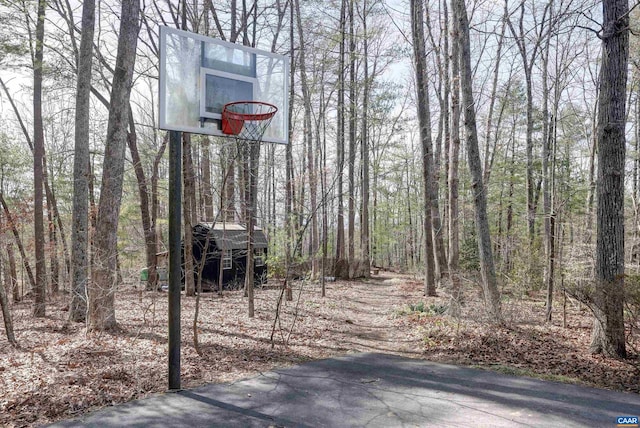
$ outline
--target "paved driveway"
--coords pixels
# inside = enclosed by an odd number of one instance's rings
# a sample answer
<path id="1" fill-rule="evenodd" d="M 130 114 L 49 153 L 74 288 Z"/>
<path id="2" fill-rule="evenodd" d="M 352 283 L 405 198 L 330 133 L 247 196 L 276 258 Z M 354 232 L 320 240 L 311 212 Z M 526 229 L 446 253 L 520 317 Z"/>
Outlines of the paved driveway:
<path id="1" fill-rule="evenodd" d="M 547 427 L 615 427 L 617 416 L 640 416 L 640 395 L 630 394 L 498 374 L 493 372 L 440 364 L 383 354 L 365 353 L 313 362 L 260 375 L 230 384 L 215 384 L 176 393 L 167 393 L 101 410 L 76 420 L 64 421 L 52 426 L 61 427 L 89 426 L 94 427 L 318 427 L 504 427 L 524 426 Z"/>

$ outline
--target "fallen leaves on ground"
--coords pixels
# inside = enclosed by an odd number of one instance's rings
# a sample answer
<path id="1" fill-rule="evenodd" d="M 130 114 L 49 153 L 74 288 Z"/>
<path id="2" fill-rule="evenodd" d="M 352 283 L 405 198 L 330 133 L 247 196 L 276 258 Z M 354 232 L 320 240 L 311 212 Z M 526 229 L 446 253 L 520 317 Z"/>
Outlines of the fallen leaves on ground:
<path id="1" fill-rule="evenodd" d="M 293 302 L 282 301 L 280 315 L 275 317 L 281 290 L 275 286 L 256 290 L 256 317 L 248 318 L 247 302 L 241 291 L 227 291 L 222 298 L 212 293 L 202 293 L 197 326 L 201 356 L 196 352 L 193 342 L 193 324 L 195 298 L 182 296 L 182 387 L 187 388 L 211 382 L 230 382 L 279 367 L 356 352 L 385 352 L 449 363 L 487 367 L 514 374 L 539 375 L 552 379 L 638 392 L 640 377 L 637 358 L 622 362 L 589 354 L 588 347 L 591 318 L 585 309 L 574 305 L 569 308 L 567 329 L 557 323 L 545 325 L 541 298 L 514 299 L 504 304 L 508 320 L 506 327 L 496 328 L 487 325 L 481 315 L 480 300 L 469 291 L 461 316 L 455 319 L 440 312 L 448 304 L 445 296 L 424 298 L 421 280 L 411 276 L 383 272 L 363 281 L 339 281 L 327 283 L 327 296 L 322 298 L 320 283 L 296 282 Z M 167 387 L 167 294 L 141 291 L 124 285 L 117 295 L 116 310 L 119 328 L 116 332 L 86 334 L 83 325 L 67 322 L 68 295 L 60 294 L 47 304 L 47 318 L 35 319 L 30 314 L 30 301 L 14 304 L 13 311 L 16 334 L 21 348 L 11 348 L 0 329 L 0 426 L 33 426 L 77 416 L 92 410 L 165 391 Z"/>

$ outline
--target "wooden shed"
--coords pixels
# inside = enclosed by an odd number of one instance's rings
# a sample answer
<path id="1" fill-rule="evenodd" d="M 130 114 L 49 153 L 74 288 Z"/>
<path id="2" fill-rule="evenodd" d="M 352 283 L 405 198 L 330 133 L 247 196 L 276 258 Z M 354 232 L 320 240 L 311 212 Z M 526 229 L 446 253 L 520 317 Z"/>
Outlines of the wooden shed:
<path id="1" fill-rule="evenodd" d="M 222 286 L 230 288 L 240 288 L 244 285 L 247 262 L 247 230 L 245 226 L 234 223 L 199 223 L 193 227 L 193 241 L 194 275 L 197 282 L 200 264 L 204 261 L 202 269 L 202 282 L 203 290 L 217 289 L 220 276 L 220 267 L 222 267 Z M 262 284 L 266 282 L 267 274 L 266 260 L 268 243 L 267 238 L 263 231 L 256 227 L 254 231 L 254 270 L 256 283 Z"/>

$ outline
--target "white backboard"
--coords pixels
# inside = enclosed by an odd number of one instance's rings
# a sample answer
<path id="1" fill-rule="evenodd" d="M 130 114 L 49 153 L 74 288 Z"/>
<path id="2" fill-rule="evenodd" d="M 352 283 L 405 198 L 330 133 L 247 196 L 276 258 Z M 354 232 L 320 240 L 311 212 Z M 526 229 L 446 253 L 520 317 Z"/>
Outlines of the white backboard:
<path id="1" fill-rule="evenodd" d="M 288 144 L 288 105 L 289 59 L 285 56 L 184 31 L 160 26 L 159 125 L 161 129 L 220 136 L 228 136 L 221 132 L 220 121 L 222 108 L 226 103 L 238 101 L 261 101 L 275 105 L 278 109 L 263 137 L 263 141 Z"/>

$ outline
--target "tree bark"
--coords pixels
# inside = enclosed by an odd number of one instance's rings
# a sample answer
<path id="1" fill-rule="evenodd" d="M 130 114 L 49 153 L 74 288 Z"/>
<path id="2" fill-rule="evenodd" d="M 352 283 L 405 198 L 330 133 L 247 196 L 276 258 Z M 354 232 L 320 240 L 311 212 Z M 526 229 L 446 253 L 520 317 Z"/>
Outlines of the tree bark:
<path id="1" fill-rule="evenodd" d="M 94 242 L 94 264 L 92 274 L 92 281 L 89 288 L 88 330 L 109 330 L 117 327 L 115 313 L 114 300 L 117 284 L 117 235 L 124 174 L 124 165 L 129 107 L 129 102 L 139 29 L 139 0 L 123 0 L 116 62 L 112 85 L 103 171 Z"/>
<path id="2" fill-rule="evenodd" d="M 354 4 L 355 0 L 350 0 L 348 13 L 349 15 L 349 146 L 348 169 L 348 226 L 347 243 L 349 264 L 354 263 L 355 255 L 355 172 L 356 150 L 356 136 L 357 126 L 356 99 L 357 95 L 356 88 L 356 37 L 354 27 Z"/>
<path id="3" fill-rule="evenodd" d="M 18 302 L 22 300 L 22 298 L 18 284 L 17 277 L 17 273 L 14 250 L 12 243 L 7 243 L 6 247 L 8 263 L 8 266 L 5 266 L 5 272 L 4 270 L 5 280 L 5 289 L 11 290 L 13 302 Z"/>
<path id="4" fill-rule="evenodd" d="M 138 190 L 140 202 L 140 207 L 141 219 L 145 241 L 145 246 L 146 266 L 148 270 L 148 276 L 147 287 L 153 290 L 157 289 L 157 272 L 156 268 L 157 262 L 157 242 L 155 227 L 151 218 L 151 211 L 149 206 L 150 200 L 149 189 L 137 145 L 137 134 L 134 119 L 131 110 L 129 113 L 129 131 L 127 137 L 127 141 L 138 185 Z"/>
<path id="5" fill-rule="evenodd" d="M 9 305 L 7 294 L 4 285 L 0 281 L 0 307 L 2 311 L 5 330 L 7 337 L 8 341 L 12 346 L 16 347 L 17 343 L 14 332 L 12 318 Z"/>
<path id="6" fill-rule="evenodd" d="M 413 269 L 415 265 L 416 253 L 416 240 L 415 236 L 417 233 L 414 229 L 413 223 L 412 206 L 412 200 L 411 196 L 414 191 L 412 188 L 412 181 L 410 174 L 409 160 L 405 160 L 406 178 L 406 190 L 406 214 L 407 212 L 406 220 L 408 227 L 406 242 L 406 259 L 404 265 L 407 270 Z M 425 270 L 425 279 L 426 277 L 426 272 L 435 270 L 435 265 L 433 269 Z M 423 235 L 425 230 L 423 226 Z M 434 282 L 432 280 L 428 283 Z M 423 180 L 424 182 L 424 175 Z"/>
<path id="7" fill-rule="evenodd" d="M 459 209 L 458 205 L 459 191 L 459 169 L 460 135 L 460 67 L 458 35 L 456 31 L 451 44 L 451 132 L 449 148 L 449 169 L 448 173 L 449 193 L 449 218 L 448 243 L 449 247 L 448 264 L 452 289 L 452 315 L 457 315 L 462 296 L 461 289 L 461 282 L 459 270 Z"/>
<path id="8" fill-rule="evenodd" d="M 38 4 L 35 37 L 34 68 L 34 95 L 33 99 L 34 111 L 34 228 L 36 277 L 35 281 L 33 313 L 34 317 L 44 317 L 46 313 L 46 289 L 47 283 L 44 235 L 45 237 L 43 205 L 44 200 L 43 188 L 44 128 L 42 114 L 42 96 L 43 62 L 44 30 L 45 20 L 46 0 L 39 0 Z"/>
<path id="9" fill-rule="evenodd" d="M 202 153 L 203 157 L 201 165 L 202 175 L 203 196 L 204 208 L 204 217 L 207 222 L 214 222 L 214 214 L 213 195 L 211 179 L 211 169 L 210 140 L 208 137 L 204 137 L 202 141 Z"/>
<path id="10" fill-rule="evenodd" d="M 83 2 L 81 26 L 82 32 L 80 47 L 77 53 L 77 79 L 75 121 L 73 208 L 72 207 L 71 254 L 70 269 L 71 281 L 71 298 L 69 310 L 69 320 L 75 322 L 82 322 L 86 321 L 87 301 L 87 286 L 89 274 L 89 199 L 90 161 L 89 133 L 91 81 L 92 74 L 93 42 L 95 27 L 95 0 L 88 0 Z M 67 21 L 73 46 L 77 46 L 74 34 L 75 26 L 72 21 L 70 12 Z M 66 239 L 62 236 L 63 244 Z M 56 215 L 59 221 L 61 216 Z"/>
<path id="11" fill-rule="evenodd" d="M 191 133 L 183 133 L 183 148 L 182 152 L 183 156 L 183 202 L 184 246 L 183 250 L 184 254 L 184 270 L 185 292 L 186 296 L 195 296 L 194 268 L 193 249 L 193 227 L 192 220 L 195 195 L 194 172 L 191 148 Z"/>
<path id="12" fill-rule="evenodd" d="M 344 259 L 345 255 L 344 214 L 343 188 L 344 186 L 343 179 L 345 152 L 345 64 L 346 4 L 348 0 L 342 0 L 341 4 L 339 30 L 340 38 L 338 65 L 337 111 L 336 160 L 337 163 L 336 168 L 337 215 L 336 248 L 336 261 L 338 262 Z"/>
<path id="13" fill-rule="evenodd" d="M 234 146 L 227 146 L 223 148 L 225 167 L 225 174 L 228 178 L 221 193 L 224 205 L 223 204 L 224 209 L 223 212 L 225 221 L 233 223 L 236 217 L 235 192 L 236 183 L 235 180 L 235 164 L 238 157 L 236 155 L 238 148 Z"/>
<path id="14" fill-rule="evenodd" d="M 317 199 L 317 181 L 314 156 L 312 122 L 311 116 L 312 112 L 310 88 L 307 76 L 306 63 L 306 56 L 303 25 L 301 18 L 299 0 L 295 0 L 299 46 L 299 59 L 300 77 L 304 107 L 304 139 L 306 150 L 307 173 L 309 178 L 310 228 L 309 256 L 311 261 L 312 271 L 312 278 L 317 278 L 319 269 L 318 256 L 319 245 L 318 232 Z"/>
<path id="15" fill-rule="evenodd" d="M 160 146 L 157 152 L 153 163 L 151 181 L 151 228 L 155 235 L 156 248 L 157 248 L 158 236 L 156 225 L 157 225 L 158 211 L 159 206 L 158 193 L 159 170 L 159 166 L 169 141 L 169 132 L 166 132 L 163 138 Z M 153 287 L 157 287 L 157 283 L 155 284 L 149 284 Z M 157 263 L 157 255 L 154 262 Z"/>
<path id="16" fill-rule="evenodd" d="M 594 305 L 594 326 L 592 332 L 591 351 L 621 358 L 626 358 L 624 319 L 624 199 L 625 136 L 627 68 L 629 51 L 629 29 L 628 4 L 627 0 L 603 0 L 602 64 L 600 73 L 598 109 L 597 225 Z"/>
<path id="17" fill-rule="evenodd" d="M 433 166 L 430 116 L 428 105 L 428 86 L 426 64 L 426 54 L 423 23 L 424 15 L 422 0 L 410 0 L 412 35 L 417 88 L 418 116 L 420 131 L 422 166 L 423 207 L 424 255 L 424 284 L 425 294 L 429 296 L 436 295 L 434 252 L 433 243 L 431 190 L 433 177 L 432 170 Z"/>
<path id="18" fill-rule="evenodd" d="M 363 62 L 364 76 L 361 131 L 361 154 L 362 172 L 361 195 L 362 200 L 361 209 L 361 257 L 364 268 L 365 277 L 369 277 L 370 271 L 370 256 L 369 247 L 370 243 L 369 222 L 369 199 L 370 195 L 369 158 L 370 149 L 368 112 L 369 108 L 369 97 L 372 83 L 369 76 L 368 47 L 367 18 L 369 13 L 367 0 L 363 0 L 363 7 L 362 21 L 363 29 Z"/>
<path id="19" fill-rule="evenodd" d="M 593 112 L 592 121 L 593 119 L 592 135 L 590 147 L 588 182 L 588 192 L 585 205 L 585 228 L 587 232 L 584 237 L 584 243 L 591 243 L 592 235 L 589 231 L 592 230 L 594 217 L 594 206 L 596 190 L 596 159 L 598 152 L 597 121 L 598 114 L 597 109 Z"/>
<path id="20" fill-rule="evenodd" d="M 455 28 L 458 34 L 458 42 L 460 53 L 461 88 L 464 111 L 464 117 L 466 133 L 466 145 L 468 162 L 471 178 L 471 184 L 474 200 L 476 227 L 483 288 L 486 310 L 491 320 L 496 323 L 503 323 L 502 317 L 499 291 L 497 285 L 487 211 L 486 193 L 483 181 L 482 166 L 479 152 L 474 100 L 473 96 L 469 30 L 469 24 L 464 0 L 455 0 L 453 10 L 456 24 Z"/>
<path id="21" fill-rule="evenodd" d="M 554 278 L 553 271 L 553 261 L 552 222 L 551 185 L 549 164 L 551 149 L 551 138 L 549 126 L 550 119 L 549 114 L 549 73 L 550 37 L 546 37 L 544 48 L 541 53 L 542 61 L 542 81 L 543 91 L 542 95 L 543 99 L 542 111 L 543 133 L 542 137 L 543 141 L 542 154 L 542 186 L 543 202 L 544 224 L 544 240 L 545 258 L 544 281 L 547 289 L 545 317 L 547 322 L 551 322 L 552 318 L 553 294 L 553 282 Z"/>
<path id="22" fill-rule="evenodd" d="M 294 168 L 292 147 L 293 131 L 293 113 L 295 97 L 295 73 L 296 61 L 293 57 L 291 63 L 289 93 L 288 130 L 289 144 L 287 144 L 285 151 L 286 172 L 285 207 L 285 225 L 286 229 L 285 260 L 285 279 L 283 283 L 285 290 L 285 297 L 288 302 L 293 300 L 292 289 L 289 282 L 289 271 L 291 268 L 292 252 L 293 252 L 296 238 L 294 212 L 295 183 L 294 182 Z M 293 54 L 295 50 L 294 11 L 295 7 L 290 7 L 290 29 L 290 50 Z"/>
<path id="23" fill-rule="evenodd" d="M 446 113 L 440 115 L 438 122 L 438 128 L 436 138 L 431 137 L 434 146 L 432 152 L 433 163 L 432 174 L 433 174 L 430 197 L 431 201 L 432 223 L 434 242 L 436 277 L 437 281 L 448 275 L 448 265 L 444 240 L 445 228 L 443 223 L 446 219 L 441 216 L 439 196 L 440 192 L 440 177 L 442 165 L 442 145 L 443 134 L 448 131 L 443 129 L 445 121 L 448 116 Z M 431 45 L 435 55 L 435 60 L 437 67 L 437 71 L 442 77 L 435 88 L 435 92 L 438 97 L 439 105 L 442 112 L 446 111 L 444 107 L 444 101 L 442 95 L 442 80 L 447 80 L 444 78 L 445 73 L 440 54 L 440 42 L 436 43 L 434 38 L 430 20 L 430 11 L 428 2 L 425 6 L 425 11 L 426 15 L 424 20 Z M 445 179 L 443 200 L 445 201 L 444 211 L 446 214 L 448 199 L 448 188 L 447 184 L 448 176 L 448 152 L 445 157 Z M 446 36 L 443 35 L 445 47 L 447 45 Z M 441 20 L 446 23 L 447 18 L 445 17 Z M 431 133 L 431 126 L 428 131 Z M 446 31 L 446 28 L 440 31 Z M 430 111 L 430 103 L 428 106 Z"/>
<path id="24" fill-rule="evenodd" d="M 87 299 L 87 284 L 89 273 L 88 255 L 89 241 L 89 205 L 88 201 L 89 191 L 90 159 L 89 136 L 91 78 L 93 51 L 93 43 L 95 24 L 95 0 L 87 0 L 83 2 L 82 21 L 82 33 L 78 58 L 77 87 L 76 96 L 74 163 L 74 180 L 72 226 L 72 283 L 71 287 L 72 291 L 69 315 L 70 320 L 76 322 L 82 322 L 86 321 Z"/>
<path id="25" fill-rule="evenodd" d="M 57 294 L 59 291 L 60 282 L 58 254 L 58 239 L 56 229 L 55 221 L 53 217 L 52 199 L 48 197 L 46 199 L 47 212 L 48 230 L 49 239 L 48 243 L 49 245 L 50 273 L 50 289 L 53 294 Z M 44 179 L 46 181 L 46 175 Z"/>
<path id="26" fill-rule="evenodd" d="M 247 215 L 246 219 L 247 229 L 247 253 L 246 262 L 247 262 L 245 278 L 245 289 L 247 293 L 248 301 L 248 314 L 249 318 L 253 318 L 255 314 L 254 297 L 254 229 L 256 222 L 257 184 L 259 168 L 259 163 L 260 143 L 255 141 L 248 142 L 249 148 L 249 176 L 246 185 L 246 211 Z"/>

